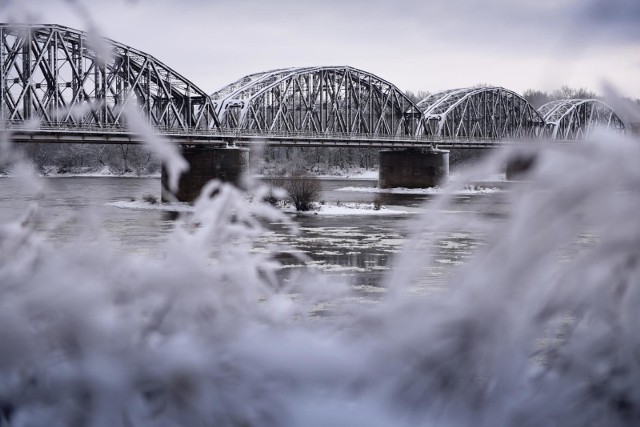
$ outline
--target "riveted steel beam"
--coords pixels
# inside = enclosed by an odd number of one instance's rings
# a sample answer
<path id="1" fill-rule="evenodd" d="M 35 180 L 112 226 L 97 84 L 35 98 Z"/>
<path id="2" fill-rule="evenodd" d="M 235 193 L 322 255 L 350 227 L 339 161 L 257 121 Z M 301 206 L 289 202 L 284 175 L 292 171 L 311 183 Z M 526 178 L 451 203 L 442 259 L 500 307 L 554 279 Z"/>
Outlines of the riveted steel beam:
<path id="1" fill-rule="evenodd" d="M 620 132 L 625 132 L 625 125 L 612 108 L 602 101 L 595 99 L 571 99 L 553 101 L 542 106 L 539 111 L 544 115 L 546 123 L 547 132 L 552 139 L 571 140 L 576 140 L 585 138 L 594 128 L 598 127 Z"/>
<path id="2" fill-rule="evenodd" d="M 512 91 L 499 87 L 479 87 L 475 88 L 455 89 L 431 95 L 417 104 L 423 110 L 423 120 L 417 134 L 448 138 L 482 138 L 505 139 L 513 138 L 526 139 L 543 136 L 544 130 L 544 119 L 524 98 Z"/>
<path id="3" fill-rule="evenodd" d="M 131 107 L 142 113 L 153 127 L 183 130 L 218 130 L 219 122 L 212 101 L 208 95 L 182 76 L 152 56 L 109 39 L 94 40 L 83 32 L 57 25 L 0 24 L 0 111 L 4 120 L 15 121 L 38 121 L 45 125 L 81 125 L 127 128 L 127 121 L 123 111 Z"/>
<path id="4" fill-rule="evenodd" d="M 213 94 L 223 128 L 232 129 L 237 128 L 246 130 L 333 133 L 344 133 L 380 135 L 413 135 L 421 119 L 418 108 L 394 85 L 370 73 L 350 67 L 307 67 L 281 69 L 263 73 L 252 74 L 229 85 Z"/>

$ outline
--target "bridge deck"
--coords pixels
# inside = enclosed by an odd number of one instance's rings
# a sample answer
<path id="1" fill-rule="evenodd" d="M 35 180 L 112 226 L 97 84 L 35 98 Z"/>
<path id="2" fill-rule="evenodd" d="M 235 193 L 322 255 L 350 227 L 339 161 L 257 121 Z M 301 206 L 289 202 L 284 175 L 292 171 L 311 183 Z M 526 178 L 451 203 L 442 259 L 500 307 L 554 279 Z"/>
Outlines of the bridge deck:
<path id="1" fill-rule="evenodd" d="M 506 145 L 523 144 L 524 140 L 511 140 L 454 138 L 413 137 L 401 135 L 336 134 L 259 132 L 239 130 L 225 130 L 180 132 L 159 130 L 152 134 L 133 133 L 129 130 L 118 128 L 96 128 L 42 127 L 35 129 L 23 127 L 6 127 L 1 131 L 17 143 L 69 143 L 92 144 L 139 144 L 151 137 L 158 137 L 178 145 L 206 145 L 223 147 L 230 145 L 249 146 L 262 144 L 271 146 L 306 147 L 352 147 L 375 148 L 427 148 L 431 146 L 448 149 L 488 149 Z"/>

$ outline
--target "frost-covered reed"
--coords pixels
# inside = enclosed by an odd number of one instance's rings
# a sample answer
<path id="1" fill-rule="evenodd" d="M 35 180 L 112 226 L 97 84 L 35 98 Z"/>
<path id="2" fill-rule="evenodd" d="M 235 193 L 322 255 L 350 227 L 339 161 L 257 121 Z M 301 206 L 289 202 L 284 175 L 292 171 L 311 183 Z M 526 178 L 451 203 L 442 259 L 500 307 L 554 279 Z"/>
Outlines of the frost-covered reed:
<path id="1" fill-rule="evenodd" d="M 510 215 L 497 221 L 481 212 L 473 216 L 437 215 L 454 201 L 446 194 L 430 203 L 439 204 L 414 221 L 415 238 L 407 243 L 386 280 L 387 295 L 374 306 L 354 303 L 348 285 L 318 276 L 280 282 L 273 253 L 252 251 L 253 242 L 268 221 L 288 221 L 275 208 L 248 200 L 235 188 L 211 182 L 190 213 L 181 217 L 161 250 L 162 257 L 123 253 L 106 240 L 54 245 L 33 229 L 34 220 L 43 221 L 36 208 L 18 222 L 0 225 L 0 425 L 19 426 L 365 426 L 625 426 L 640 423 L 640 258 L 640 168 L 640 146 L 635 139 L 600 133 L 579 146 L 536 149 L 538 160 L 527 181 L 502 194 Z M 418 296 L 412 290 L 423 269 L 431 263 L 431 243 L 420 227 L 442 231 L 471 230 L 486 235 L 486 243 L 449 278 L 445 292 Z M 468 173 L 459 185 L 495 170 L 518 151 L 503 151 Z M 332 314 L 325 318 L 314 316 L 314 307 L 329 302 Z M 166 150 L 168 162 L 176 155 Z"/>

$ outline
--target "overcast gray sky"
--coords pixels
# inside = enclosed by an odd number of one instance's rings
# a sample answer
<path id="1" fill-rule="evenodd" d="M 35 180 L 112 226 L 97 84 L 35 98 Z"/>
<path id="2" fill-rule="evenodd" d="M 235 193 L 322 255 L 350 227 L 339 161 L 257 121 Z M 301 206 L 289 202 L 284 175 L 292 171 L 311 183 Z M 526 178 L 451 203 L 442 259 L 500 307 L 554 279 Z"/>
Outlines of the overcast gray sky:
<path id="1" fill-rule="evenodd" d="M 330 0 L 316 1 L 294 0 L 75 0 L 3 0 L 0 12 L 3 21 L 13 20 L 63 24 L 85 30 L 94 24 L 103 35 L 142 50 L 161 60 L 209 93 L 247 74 L 280 67 L 319 65 L 349 65 L 369 71 L 393 83 L 403 90 L 422 90 L 435 91 L 484 83 L 502 86 L 521 92 L 528 88 L 551 90 L 565 84 L 576 87 L 585 86 L 600 93 L 602 82 L 608 82 L 624 95 L 640 98 L 640 0 Z"/>

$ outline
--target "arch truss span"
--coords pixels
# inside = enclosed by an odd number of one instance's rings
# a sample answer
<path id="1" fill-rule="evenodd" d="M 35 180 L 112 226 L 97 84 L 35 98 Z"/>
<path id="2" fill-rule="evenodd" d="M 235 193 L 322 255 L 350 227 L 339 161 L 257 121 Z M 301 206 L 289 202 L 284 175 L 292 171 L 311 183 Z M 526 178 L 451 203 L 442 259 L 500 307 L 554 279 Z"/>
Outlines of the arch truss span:
<path id="1" fill-rule="evenodd" d="M 423 135 L 447 138 L 492 139 L 528 139 L 540 136 L 544 128 L 544 119 L 529 102 L 516 93 L 501 87 L 478 87 L 449 90 L 431 95 L 418 103 L 418 107 L 423 111 L 423 118 L 422 125 L 418 130 L 418 137 Z"/>
<path id="2" fill-rule="evenodd" d="M 625 125 L 612 108 L 602 101 L 595 99 L 569 99 L 567 100 L 559 100 L 550 102 L 541 106 L 539 110 L 545 119 L 548 132 L 552 139 L 567 140 L 575 140 L 584 138 L 595 128 L 604 128 L 621 132 L 625 132 Z"/>
<path id="3" fill-rule="evenodd" d="M 255 130 L 261 132 L 272 132 L 356 135 L 383 135 L 414 136 L 421 119 L 421 113 L 414 103 L 392 84 L 370 73 L 347 66 L 335 67 L 317 67 L 287 68 L 249 75 L 219 90 L 211 95 L 222 125 L 226 128 Z"/>
<path id="4" fill-rule="evenodd" d="M 168 131 L 187 131 L 217 129 L 219 123 L 210 97 L 191 82 L 152 56 L 109 39 L 98 39 L 87 33 L 59 25 L 0 24 L 0 113 L 5 122 L 22 122 L 37 120 L 43 125 L 77 128 L 124 128 L 126 124 L 126 110 L 131 107 L 138 110 L 153 127 Z"/>

